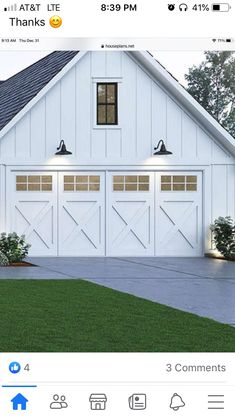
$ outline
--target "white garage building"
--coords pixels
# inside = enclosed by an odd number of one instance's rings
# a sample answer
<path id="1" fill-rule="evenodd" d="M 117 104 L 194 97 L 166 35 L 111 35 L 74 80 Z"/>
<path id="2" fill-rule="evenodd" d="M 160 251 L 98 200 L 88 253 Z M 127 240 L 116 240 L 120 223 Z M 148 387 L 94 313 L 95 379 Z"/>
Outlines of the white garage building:
<path id="1" fill-rule="evenodd" d="M 32 244 L 31 255 L 49 256 L 201 256 L 211 249 L 210 223 L 218 216 L 235 216 L 235 151 L 234 140 L 185 90 L 148 52 L 90 52 L 58 51 L 51 54 L 0 84 L 0 230 L 26 235 L 26 240 Z M 153 155 L 159 140 L 163 140 L 167 149 L 173 154 Z M 64 155 L 55 155 L 61 139 L 72 154 Z"/>

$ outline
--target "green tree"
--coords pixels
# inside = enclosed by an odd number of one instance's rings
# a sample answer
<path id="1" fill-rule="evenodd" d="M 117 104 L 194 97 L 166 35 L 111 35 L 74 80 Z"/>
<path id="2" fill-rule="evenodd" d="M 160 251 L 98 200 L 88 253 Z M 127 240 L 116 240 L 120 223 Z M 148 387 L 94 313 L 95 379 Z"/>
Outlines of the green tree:
<path id="1" fill-rule="evenodd" d="M 205 59 L 198 67 L 194 66 L 189 69 L 189 73 L 185 75 L 188 85 L 187 91 L 221 124 L 235 139 L 235 54 L 231 51 L 225 51 L 221 52 L 205 52 Z"/>

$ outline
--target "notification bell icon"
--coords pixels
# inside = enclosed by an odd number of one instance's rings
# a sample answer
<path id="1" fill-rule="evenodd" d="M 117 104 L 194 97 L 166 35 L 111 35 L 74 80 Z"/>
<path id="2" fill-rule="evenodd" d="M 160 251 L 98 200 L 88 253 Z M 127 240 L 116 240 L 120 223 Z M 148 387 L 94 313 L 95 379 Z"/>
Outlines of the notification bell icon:
<path id="1" fill-rule="evenodd" d="M 180 408 L 185 406 L 185 404 L 181 396 L 176 393 L 174 393 L 171 399 L 170 408 L 174 410 L 174 411 L 178 411 L 179 409 Z"/>

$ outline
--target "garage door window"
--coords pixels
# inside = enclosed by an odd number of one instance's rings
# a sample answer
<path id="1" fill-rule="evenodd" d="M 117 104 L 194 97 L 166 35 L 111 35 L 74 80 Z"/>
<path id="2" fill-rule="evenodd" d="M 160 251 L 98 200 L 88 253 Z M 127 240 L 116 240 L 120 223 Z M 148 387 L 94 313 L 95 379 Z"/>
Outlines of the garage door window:
<path id="1" fill-rule="evenodd" d="M 163 175 L 162 177 L 161 175 L 161 191 L 197 191 L 197 176 L 189 175 L 190 176 L 178 175 L 171 176 L 167 175 Z"/>
<path id="2" fill-rule="evenodd" d="M 117 176 L 113 176 L 113 191 L 143 191 L 149 191 L 149 176 L 143 175 L 115 175 Z"/>
<path id="3" fill-rule="evenodd" d="M 20 176 L 16 176 L 16 191 L 26 191 L 30 192 L 40 191 L 38 192 L 47 191 L 52 191 L 52 176 L 44 175 L 18 175 Z"/>
<path id="4" fill-rule="evenodd" d="M 76 191 L 80 192 L 93 191 L 100 191 L 100 176 L 93 175 L 87 176 L 89 175 L 79 175 L 75 176 L 71 175 L 66 175 L 68 176 L 64 176 L 64 191 L 76 192 Z"/>

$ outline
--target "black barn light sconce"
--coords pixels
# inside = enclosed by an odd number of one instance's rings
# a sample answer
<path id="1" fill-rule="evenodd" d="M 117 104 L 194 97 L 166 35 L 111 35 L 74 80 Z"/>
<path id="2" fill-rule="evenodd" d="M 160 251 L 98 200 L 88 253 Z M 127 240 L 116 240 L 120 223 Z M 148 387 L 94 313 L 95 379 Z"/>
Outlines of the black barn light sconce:
<path id="1" fill-rule="evenodd" d="M 169 155 L 173 153 L 169 151 L 166 148 L 165 144 L 163 140 L 160 140 L 158 143 L 157 147 L 154 148 L 155 151 L 157 151 L 153 153 L 153 155 Z M 159 146 L 160 146 L 160 148 L 158 152 L 157 149 L 158 151 Z"/>
<path id="2" fill-rule="evenodd" d="M 73 153 L 71 152 L 66 149 L 66 144 L 65 146 L 64 140 L 61 140 L 59 146 L 58 148 L 57 146 L 57 150 L 60 150 L 54 154 L 56 155 L 70 155 Z"/>

